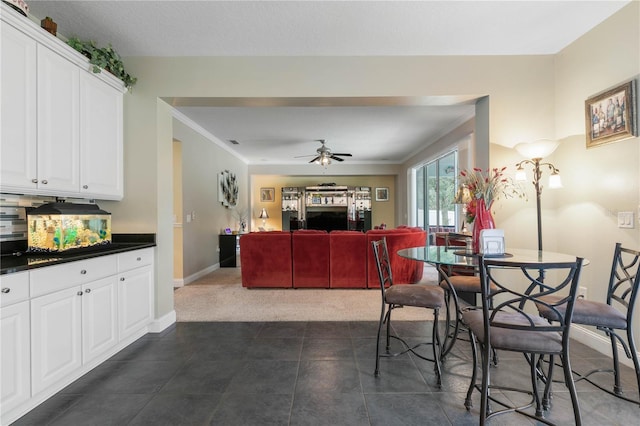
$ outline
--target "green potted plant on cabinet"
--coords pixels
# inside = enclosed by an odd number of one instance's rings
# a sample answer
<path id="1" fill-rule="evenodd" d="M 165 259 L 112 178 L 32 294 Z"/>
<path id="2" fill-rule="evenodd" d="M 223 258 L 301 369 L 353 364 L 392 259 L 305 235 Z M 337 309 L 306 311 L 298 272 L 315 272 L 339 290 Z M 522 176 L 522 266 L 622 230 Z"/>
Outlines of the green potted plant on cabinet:
<path id="1" fill-rule="evenodd" d="M 121 80 L 129 91 L 132 87 L 137 82 L 137 78 L 133 77 L 125 71 L 123 62 L 119 54 L 113 48 L 110 44 L 106 47 L 98 47 L 94 41 L 87 41 L 81 40 L 76 37 L 72 37 L 68 39 L 67 44 L 88 58 L 93 67 L 93 73 L 99 73 L 103 69 L 109 72 Z"/>

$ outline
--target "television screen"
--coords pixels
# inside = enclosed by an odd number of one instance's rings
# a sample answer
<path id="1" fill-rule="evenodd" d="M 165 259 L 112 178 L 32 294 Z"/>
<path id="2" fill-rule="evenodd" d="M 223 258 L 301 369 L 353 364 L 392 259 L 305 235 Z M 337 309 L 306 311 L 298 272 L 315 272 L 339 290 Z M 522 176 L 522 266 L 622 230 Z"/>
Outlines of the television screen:
<path id="1" fill-rule="evenodd" d="M 347 212 L 346 209 L 342 211 L 307 211 L 306 216 L 306 228 L 311 229 L 324 230 L 328 231 L 335 230 L 347 230 L 348 228 Z"/>

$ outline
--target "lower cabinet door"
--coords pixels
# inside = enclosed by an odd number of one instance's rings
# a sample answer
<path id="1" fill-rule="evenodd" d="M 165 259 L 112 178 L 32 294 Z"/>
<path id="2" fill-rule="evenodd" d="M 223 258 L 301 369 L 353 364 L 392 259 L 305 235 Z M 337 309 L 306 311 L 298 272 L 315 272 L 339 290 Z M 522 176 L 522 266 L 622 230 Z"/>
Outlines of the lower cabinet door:
<path id="1" fill-rule="evenodd" d="M 30 333 L 29 300 L 11 305 L 2 308 L 0 318 L 0 405 L 3 414 L 8 412 L 31 397 L 30 363 Z M 4 420 L 0 419 L 0 424 L 6 424 Z"/>
<path id="2" fill-rule="evenodd" d="M 82 357 L 83 363 L 89 362 L 104 353 L 109 349 L 117 344 L 118 340 L 117 311 L 117 276 L 112 276 L 89 283 L 82 286 Z"/>
<path id="3" fill-rule="evenodd" d="M 147 266 L 122 273 L 119 275 L 118 294 L 118 300 L 119 334 L 121 340 L 133 334 L 150 323 L 153 318 L 154 308 L 153 285 L 153 274 L 151 266 Z"/>
<path id="4" fill-rule="evenodd" d="M 32 351 L 32 389 L 34 395 L 60 380 L 82 366 L 81 351 L 81 309 L 82 293 L 80 286 L 31 299 Z"/>

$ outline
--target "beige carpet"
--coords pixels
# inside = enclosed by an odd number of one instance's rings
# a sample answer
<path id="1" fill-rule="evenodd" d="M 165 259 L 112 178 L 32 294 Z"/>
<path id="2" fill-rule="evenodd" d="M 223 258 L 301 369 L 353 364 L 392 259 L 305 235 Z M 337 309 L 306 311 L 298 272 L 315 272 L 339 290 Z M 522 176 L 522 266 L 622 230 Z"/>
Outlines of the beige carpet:
<path id="1" fill-rule="evenodd" d="M 175 290 L 174 300 L 178 322 L 210 321 L 379 321 L 381 299 L 380 291 L 376 289 L 248 289 L 241 287 L 240 268 L 221 268 L 195 282 Z M 424 309 L 408 307 L 394 311 L 394 320 L 432 320 L 432 314 Z M 435 283 L 437 276 L 436 269 L 426 265 L 422 283 Z"/>

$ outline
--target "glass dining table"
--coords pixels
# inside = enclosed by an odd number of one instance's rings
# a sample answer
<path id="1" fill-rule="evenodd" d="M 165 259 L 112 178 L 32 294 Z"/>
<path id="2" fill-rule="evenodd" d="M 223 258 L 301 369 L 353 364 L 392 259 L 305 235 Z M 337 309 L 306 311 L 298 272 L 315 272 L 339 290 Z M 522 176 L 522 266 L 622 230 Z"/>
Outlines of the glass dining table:
<path id="1" fill-rule="evenodd" d="M 446 281 L 452 295 L 456 313 L 460 312 L 461 302 L 470 305 L 475 305 L 475 294 L 457 295 L 449 280 L 451 268 L 466 268 L 471 271 L 477 271 L 481 255 L 469 253 L 462 247 L 453 247 L 429 245 L 424 246 L 400 249 L 396 253 L 402 257 L 431 264 L 436 267 L 440 275 L 440 281 Z M 576 256 L 562 253 L 524 249 L 506 249 L 504 255 L 494 255 L 490 257 L 507 263 L 549 263 L 572 262 L 576 261 Z M 456 340 L 459 329 L 459 321 L 455 321 L 454 332 L 445 334 L 445 341 L 443 345 L 443 357 L 451 350 Z M 451 318 L 447 307 L 447 330 L 451 322 Z M 590 261 L 583 259 L 583 266 L 587 265 Z M 544 270 L 540 274 L 544 279 Z"/>

